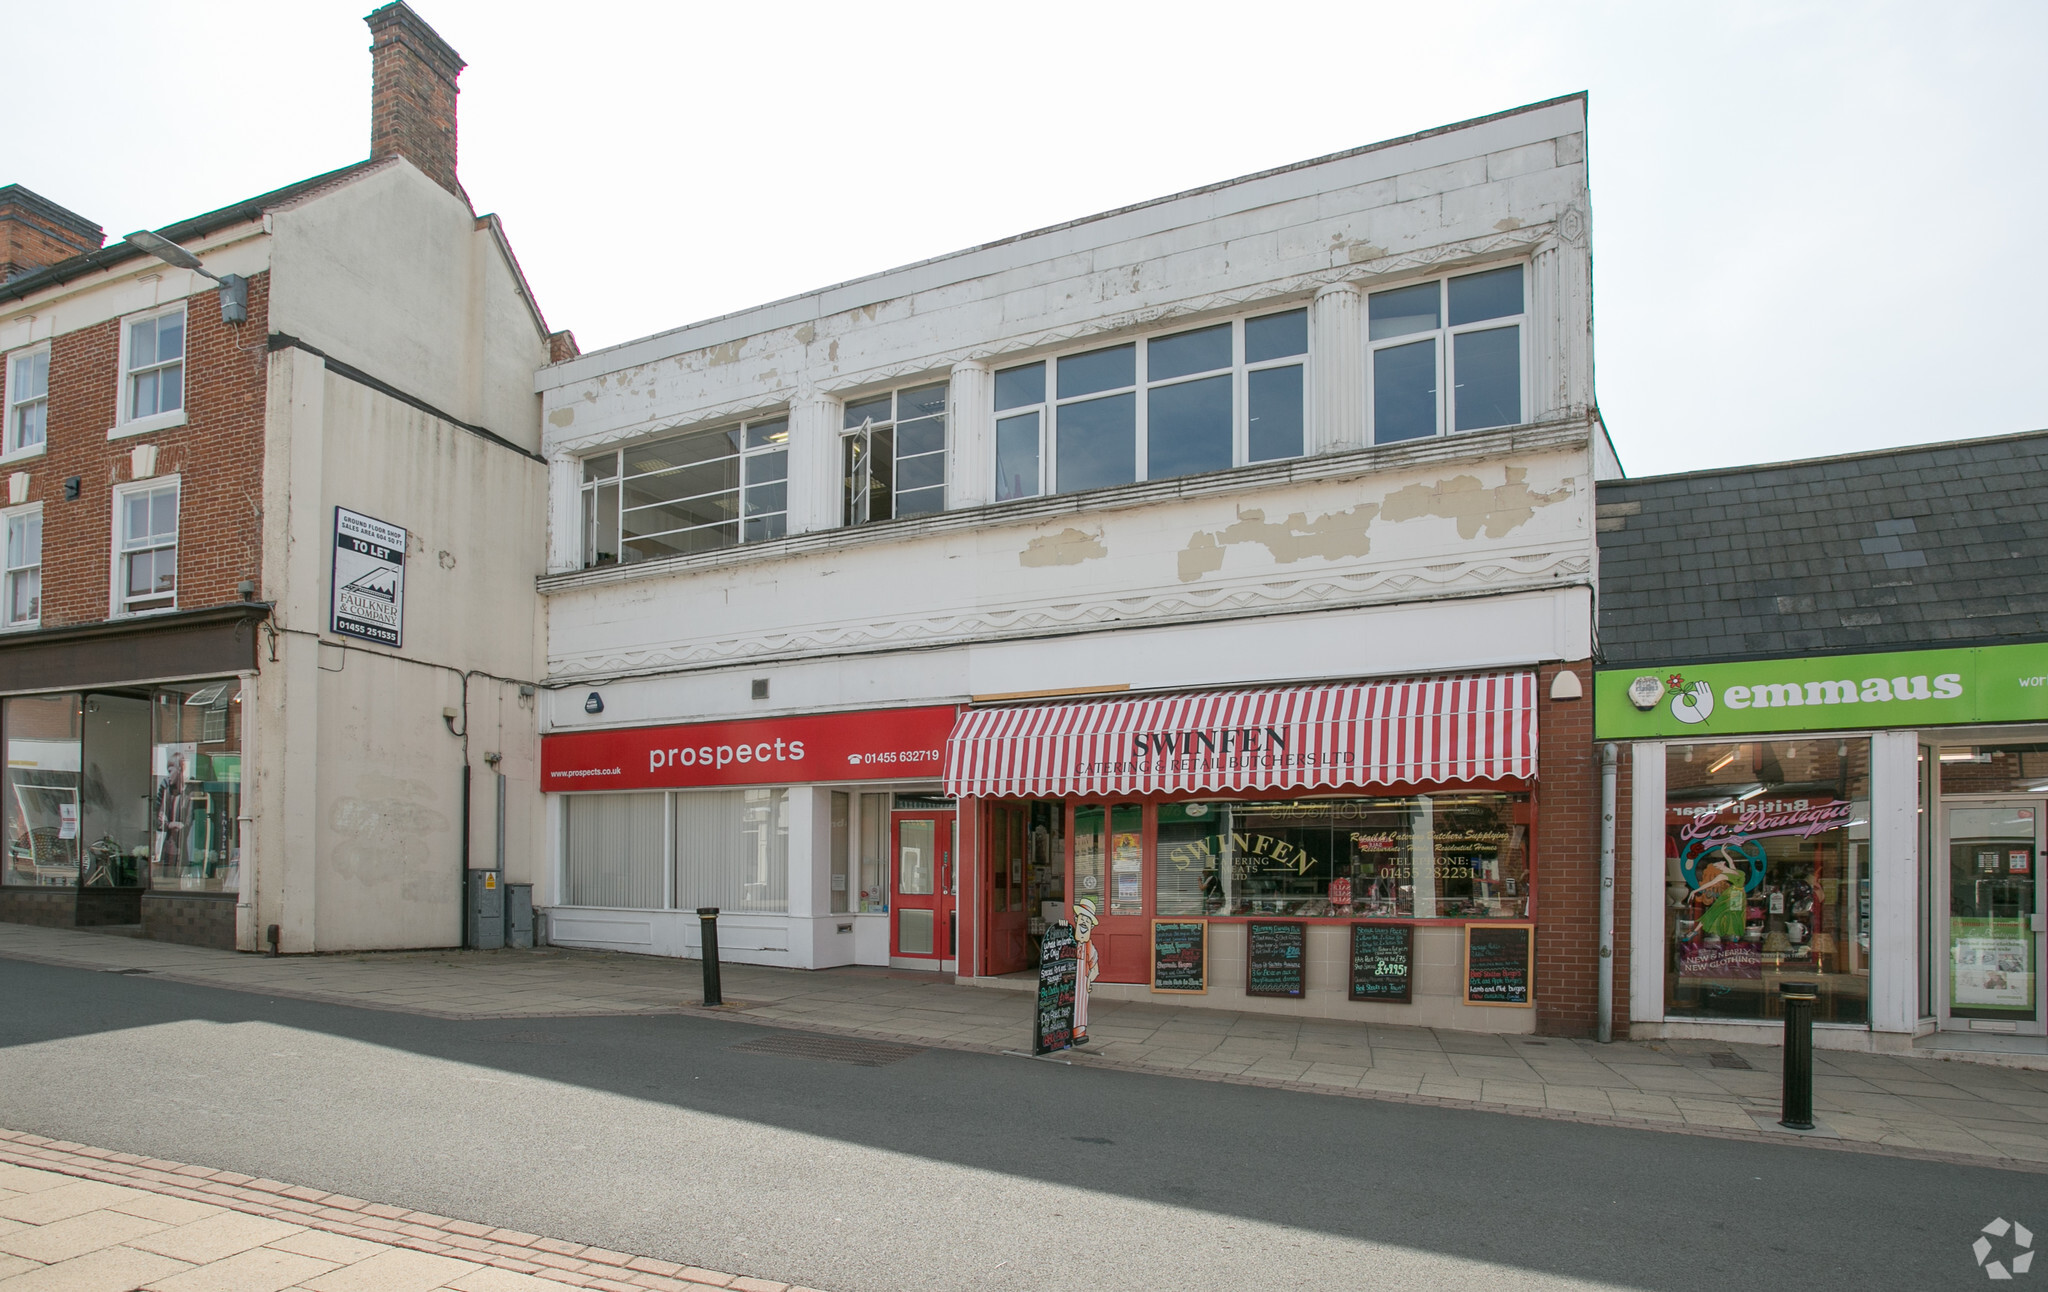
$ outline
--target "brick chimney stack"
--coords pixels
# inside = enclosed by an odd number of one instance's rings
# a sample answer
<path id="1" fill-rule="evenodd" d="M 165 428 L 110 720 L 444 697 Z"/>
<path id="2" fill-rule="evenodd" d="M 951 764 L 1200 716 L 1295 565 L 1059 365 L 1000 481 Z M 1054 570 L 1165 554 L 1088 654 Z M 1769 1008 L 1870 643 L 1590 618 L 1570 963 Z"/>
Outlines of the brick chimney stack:
<path id="1" fill-rule="evenodd" d="M 375 10 L 364 19 L 373 33 L 372 160 L 401 155 L 450 192 L 468 202 L 457 176 L 457 78 L 466 65 L 463 59 L 402 0 Z"/>
<path id="2" fill-rule="evenodd" d="M 19 185 L 13 184 L 0 187 L 0 283 L 103 246 L 105 238 L 103 228 Z"/>

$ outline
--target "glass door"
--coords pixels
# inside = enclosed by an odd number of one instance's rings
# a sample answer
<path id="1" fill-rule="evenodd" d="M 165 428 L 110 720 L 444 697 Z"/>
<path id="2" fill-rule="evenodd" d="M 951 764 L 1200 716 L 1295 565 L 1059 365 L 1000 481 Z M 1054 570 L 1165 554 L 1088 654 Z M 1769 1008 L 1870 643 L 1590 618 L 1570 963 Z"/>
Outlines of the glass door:
<path id="1" fill-rule="evenodd" d="M 982 880 L 986 959 L 983 972 L 992 976 L 1021 972 L 1034 961 L 1028 939 L 1032 912 L 1028 910 L 1027 877 L 1032 839 L 1029 805 L 1022 803 L 992 803 L 987 810 L 988 822 Z"/>
<path id="2" fill-rule="evenodd" d="M 1147 903 L 1152 856 L 1150 810 L 1138 804 L 1081 804 L 1074 809 L 1074 900 L 1094 899 L 1098 920 L 1094 934 L 1102 981 L 1129 983 L 1149 982 Z"/>
<path id="3" fill-rule="evenodd" d="M 893 820 L 894 866 L 892 911 L 892 955 L 899 956 L 940 961 L 955 955 L 953 837 L 952 813 L 897 813 Z"/>
<path id="4" fill-rule="evenodd" d="M 1948 942 L 1949 958 L 1948 1013 L 1955 1027 L 2037 1034 L 2043 1033 L 2040 975 L 2042 953 L 2040 864 L 2042 849 L 2042 812 L 2039 800 L 1949 805 L 1946 812 L 1949 895 Z"/>

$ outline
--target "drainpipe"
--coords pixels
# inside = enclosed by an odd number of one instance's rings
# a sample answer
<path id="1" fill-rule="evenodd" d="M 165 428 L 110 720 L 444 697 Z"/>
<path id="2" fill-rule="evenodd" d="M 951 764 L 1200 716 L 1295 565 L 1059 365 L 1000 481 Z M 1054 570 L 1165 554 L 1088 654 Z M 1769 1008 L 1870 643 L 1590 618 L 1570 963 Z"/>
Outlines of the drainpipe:
<path id="1" fill-rule="evenodd" d="M 1601 786 L 1600 869 L 1598 975 L 1598 1040 L 1604 1044 L 1613 1041 L 1612 1030 L 1614 978 L 1614 937 L 1616 858 L 1617 745 L 1611 742 L 1603 745 L 1601 755 Z"/>

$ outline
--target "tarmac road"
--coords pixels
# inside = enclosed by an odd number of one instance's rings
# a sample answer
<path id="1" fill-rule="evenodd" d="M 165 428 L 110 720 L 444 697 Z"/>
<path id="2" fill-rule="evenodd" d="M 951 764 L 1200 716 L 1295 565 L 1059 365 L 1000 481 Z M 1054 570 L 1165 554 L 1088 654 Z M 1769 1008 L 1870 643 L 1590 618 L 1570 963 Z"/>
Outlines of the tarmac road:
<path id="1" fill-rule="evenodd" d="M 454 1022 L 0 959 L 0 1126 L 93 1145 L 199 1163 L 540 1234 L 842 1292 L 936 1289 L 1618 1287 L 1653 1289 L 1965 1287 L 1985 1283 L 1969 1245 L 1995 1215 L 2048 1235 L 2048 1175 L 1278 1091 L 936 1050 L 877 1067 L 736 1051 L 735 1044 L 796 1034 L 735 1021 L 669 1016 Z"/>

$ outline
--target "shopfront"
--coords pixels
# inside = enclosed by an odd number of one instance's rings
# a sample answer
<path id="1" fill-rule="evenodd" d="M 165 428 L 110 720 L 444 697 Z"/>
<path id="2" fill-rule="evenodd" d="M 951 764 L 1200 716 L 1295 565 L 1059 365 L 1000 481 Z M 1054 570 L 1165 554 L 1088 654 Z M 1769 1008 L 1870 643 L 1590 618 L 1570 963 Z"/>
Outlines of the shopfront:
<path id="1" fill-rule="evenodd" d="M 720 954 L 731 961 L 808 968 L 858 963 L 949 970 L 957 963 L 957 812 L 939 792 L 939 763 L 958 710 L 938 706 L 550 733 L 542 738 L 542 785 L 548 793 L 554 856 L 547 937 L 555 944 L 693 957 L 700 954 L 698 908 L 720 908 Z"/>
<path id="2" fill-rule="evenodd" d="M 2048 708 L 2048 644 L 1760 661 L 1597 675 L 1596 730 L 1600 739 L 1631 740 L 1634 956 L 1631 968 L 1631 1016 L 1638 1034 L 1772 1038 L 1786 981 L 1815 983 L 1822 1044 L 1896 1049 L 1935 1031 L 2042 1036 L 2043 903 L 2038 873 L 2048 806 Z"/>
<path id="3" fill-rule="evenodd" d="M 249 822 L 243 792 L 256 628 L 262 607 L 250 607 L 24 634 L 0 644 L 0 659 L 22 690 L 0 698 L 0 743 L 7 757 L 0 775 L 0 835 L 6 850 L 0 869 L 0 919 L 51 926 L 135 926 L 152 938 L 224 948 L 235 947 Z M 129 682 L 124 679 L 210 663 L 236 670 L 173 680 Z"/>
<path id="4" fill-rule="evenodd" d="M 1540 879 L 1534 673 L 1503 674 L 980 708 L 966 712 L 948 748 L 945 789 L 962 803 L 963 831 L 977 842 L 962 900 L 970 930 L 963 973 L 995 979 L 1032 969 L 1039 935 L 1083 898 L 1095 903 L 1101 990 L 1116 998 L 1157 999 L 1159 960 L 1170 939 L 1200 939 L 1199 991 L 1183 978 L 1174 989 L 1185 1004 L 1501 1031 L 1534 1029 L 1533 922 L 1539 918 Z M 1513 943 L 1524 950 L 1518 982 L 1503 988 L 1469 952 Z M 1258 947 L 1271 943 L 1299 960 L 1268 984 Z M 1359 947 L 1370 946 L 1386 981 L 1360 990 Z"/>

